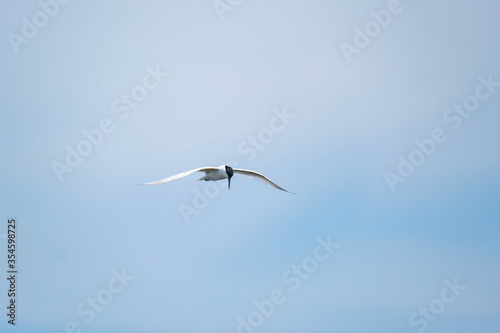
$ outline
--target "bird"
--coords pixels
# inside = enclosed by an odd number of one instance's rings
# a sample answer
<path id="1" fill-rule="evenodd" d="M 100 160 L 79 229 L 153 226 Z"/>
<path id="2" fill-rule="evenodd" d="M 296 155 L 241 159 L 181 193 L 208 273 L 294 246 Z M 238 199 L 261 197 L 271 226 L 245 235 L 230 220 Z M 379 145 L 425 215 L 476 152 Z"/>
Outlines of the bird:
<path id="1" fill-rule="evenodd" d="M 138 185 L 157 185 L 162 184 L 185 177 L 193 173 L 198 172 L 203 172 L 206 174 L 197 181 L 216 181 L 226 179 L 228 179 L 228 189 L 230 189 L 230 181 L 234 174 L 238 174 L 262 181 L 262 182 L 282 191 L 288 192 L 289 193 L 294 194 L 296 193 L 290 192 L 279 186 L 263 175 L 255 171 L 243 169 L 233 168 L 230 166 L 222 165 L 218 167 L 203 167 L 194 169 L 179 173 L 169 177 L 159 180 L 151 182 L 140 184 Z"/>

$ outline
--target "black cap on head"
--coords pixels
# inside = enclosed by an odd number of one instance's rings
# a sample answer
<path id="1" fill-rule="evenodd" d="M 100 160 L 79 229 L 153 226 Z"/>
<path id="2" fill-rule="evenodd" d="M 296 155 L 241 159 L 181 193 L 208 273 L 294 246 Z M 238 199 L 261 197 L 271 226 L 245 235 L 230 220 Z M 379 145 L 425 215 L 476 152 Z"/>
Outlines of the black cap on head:
<path id="1" fill-rule="evenodd" d="M 228 189 L 230 189 L 230 183 L 231 177 L 232 177 L 234 173 L 233 169 L 229 166 L 226 165 L 225 168 L 226 172 L 228 176 Z"/>

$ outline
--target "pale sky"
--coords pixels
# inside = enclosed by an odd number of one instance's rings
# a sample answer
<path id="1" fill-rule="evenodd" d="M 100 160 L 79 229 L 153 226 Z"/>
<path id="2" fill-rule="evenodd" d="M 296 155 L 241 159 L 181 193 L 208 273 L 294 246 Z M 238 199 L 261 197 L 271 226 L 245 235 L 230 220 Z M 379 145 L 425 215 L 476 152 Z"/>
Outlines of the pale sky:
<path id="1" fill-rule="evenodd" d="M 480 332 L 500 329 L 499 245 L 500 147 L 500 41 L 499 4 L 492 1 L 283 1 L 69 1 L 44 0 L 0 3 L 1 55 L 1 184 L 0 269 L 6 274 L 6 219 L 17 218 L 17 332 L 305 332 Z M 192 168 L 227 164 L 260 172 L 297 196 L 283 192 L 254 180 L 235 176 L 228 191 L 226 182 L 195 182 L 197 174 L 162 185 L 146 187 L 135 184 L 157 180 Z M 1 308 L 0 332 L 14 331 L 7 321 L 7 279 L 0 283 Z"/>

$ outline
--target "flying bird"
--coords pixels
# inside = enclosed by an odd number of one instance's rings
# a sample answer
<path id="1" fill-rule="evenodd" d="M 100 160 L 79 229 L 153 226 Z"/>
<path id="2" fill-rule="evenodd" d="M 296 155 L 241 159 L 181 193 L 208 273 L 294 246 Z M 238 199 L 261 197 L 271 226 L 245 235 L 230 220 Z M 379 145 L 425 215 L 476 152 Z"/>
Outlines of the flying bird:
<path id="1" fill-rule="evenodd" d="M 205 180 L 206 181 L 215 181 L 219 180 L 228 179 L 228 189 L 230 189 L 230 181 L 234 174 L 238 174 L 259 180 L 266 184 L 270 185 L 277 189 L 290 193 L 295 194 L 295 193 L 290 192 L 279 186 L 263 175 L 257 172 L 250 170 L 241 169 L 233 168 L 226 165 L 222 165 L 218 167 L 206 167 L 198 168 L 187 171 L 159 180 L 138 185 L 156 185 L 166 183 L 189 175 L 196 172 L 203 172 L 206 174 L 197 181 Z"/>

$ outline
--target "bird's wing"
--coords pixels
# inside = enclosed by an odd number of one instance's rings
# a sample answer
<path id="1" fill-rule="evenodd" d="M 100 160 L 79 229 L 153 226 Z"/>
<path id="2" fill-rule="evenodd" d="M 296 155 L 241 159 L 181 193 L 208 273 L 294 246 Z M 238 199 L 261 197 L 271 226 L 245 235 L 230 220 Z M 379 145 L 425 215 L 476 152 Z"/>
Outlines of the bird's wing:
<path id="1" fill-rule="evenodd" d="M 203 168 L 198 168 L 183 172 L 163 179 L 147 183 L 141 184 L 138 185 L 156 185 L 166 183 L 180 178 L 185 177 L 195 172 L 204 172 L 206 173 L 212 171 L 216 171 L 217 169 L 218 168 L 210 167 L 201 167 Z"/>
<path id="2" fill-rule="evenodd" d="M 234 173 L 238 174 L 252 178 L 259 180 L 266 184 L 273 186 L 273 187 L 286 192 L 294 194 L 296 193 L 290 192 L 288 191 L 279 186 L 263 175 L 257 172 L 250 170 L 241 169 L 233 168 Z"/>

